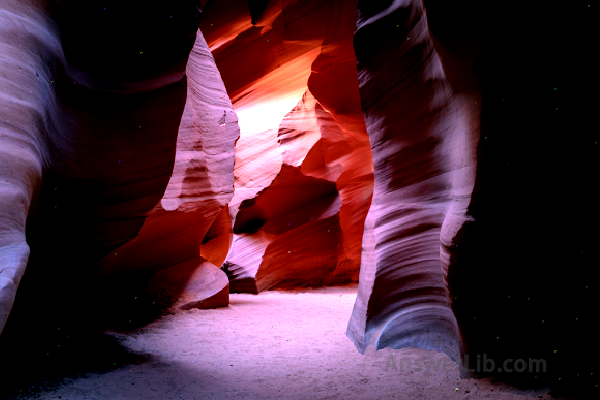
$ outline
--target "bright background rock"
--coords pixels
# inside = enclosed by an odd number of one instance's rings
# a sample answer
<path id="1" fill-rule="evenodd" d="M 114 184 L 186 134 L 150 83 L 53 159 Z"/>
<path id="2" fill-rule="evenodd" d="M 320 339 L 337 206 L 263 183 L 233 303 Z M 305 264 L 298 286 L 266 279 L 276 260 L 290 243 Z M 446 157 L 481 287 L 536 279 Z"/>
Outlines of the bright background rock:
<path id="1" fill-rule="evenodd" d="M 357 5 L 345 1 L 267 2 L 250 2 L 249 10 L 236 0 L 207 4 L 202 26 L 240 121 L 241 136 L 236 145 L 235 192 L 229 209 L 234 226 L 234 240 L 223 268 L 228 272 L 232 292 L 255 292 L 276 288 L 347 283 L 358 281 L 363 222 L 370 202 L 372 187 L 372 169 L 368 139 L 361 110 L 352 40 Z"/>

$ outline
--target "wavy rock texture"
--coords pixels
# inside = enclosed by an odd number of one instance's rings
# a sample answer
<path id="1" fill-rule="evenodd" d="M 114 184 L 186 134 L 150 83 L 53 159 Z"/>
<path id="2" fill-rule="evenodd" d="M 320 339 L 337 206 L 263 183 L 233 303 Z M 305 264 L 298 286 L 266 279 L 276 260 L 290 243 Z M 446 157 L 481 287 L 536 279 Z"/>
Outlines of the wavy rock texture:
<path id="1" fill-rule="evenodd" d="M 232 223 L 228 207 L 223 207 L 204 236 L 200 248 L 200 256 L 207 260 L 216 266 L 221 266 L 225 260 L 232 243 L 233 237 Z"/>
<path id="2" fill-rule="evenodd" d="M 480 373 L 524 385 L 547 385 L 553 388 L 553 396 L 589 398 L 597 395 L 596 347 L 588 344 L 596 340 L 597 291 L 600 231 L 589 228 L 600 224 L 594 197 L 589 195 L 590 182 L 596 181 L 599 166 L 598 141 L 595 126 L 596 102 L 590 100 L 596 95 L 599 81 L 594 66 L 595 53 L 589 51 L 597 35 L 596 13 L 588 4 L 539 8 L 533 4 L 523 4 L 517 13 L 512 7 L 491 7 L 481 2 L 469 1 L 456 4 L 435 0 L 424 0 L 434 45 L 441 58 L 446 76 L 462 103 L 477 102 L 481 92 L 481 135 L 477 148 L 477 167 L 474 192 L 467 210 L 476 220 L 463 225 L 455 239 L 457 245 L 449 255 L 448 284 L 465 354 L 470 354 L 471 368 L 476 368 L 475 354 L 486 354 L 498 364 L 508 359 L 544 359 L 547 363 L 547 374 L 503 372 Z M 556 21 L 562 21 L 560 30 L 556 29 Z"/>
<path id="3" fill-rule="evenodd" d="M 572 4 L 553 7 L 494 5 L 491 12 L 478 1 L 455 3 L 437 0 L 360 1 L 324 0 L 188 0 L 150 5 L 141 1 L 2 0 L 0 8 L 0 360 L 10 360 L 15 372 L 27 369 L 35 357 L 45 358 L 64 332 L 103 331 L 110 320 L 124 330 L 143 325 L 138 298 L 142 289 L 175 298 L 182 309 L 226 306 L 229 291 L 256 293 L 268 289 L 343 283 L 360 279 L 359 294 L 347 331 L 358 349 L 413 346 L 443 351 L 456 360 L 466 354 L 486 354 L 497 361 L 533 357 L 549 361 L 545 382 L 595 387 L 594 358 L 598 235 L 593 184 L 598 168 L 596 128 L 588 123 L 595 112 L 595 96 L 594 9 Z M 202 35 L 196 33 L 203 13 Z"/>
<path id="4" fill-rule="evenodd" d="M 5 46 L 15 68 L 4 68 L 3 101 L 11 103 L 10 116 L 6 116 L 3 136 L 13 143 L 15 160 L 9 163 L 20 168 L 11 173 L 10 203 L 18 202 L 9 207 L 6 242 L 13 250 L 3 250 L 2 285 L 1 294 L 2 314 L 0 320 L 4 321 L 27 258 L 27 245 L 23 242 L 24 224 L 27 216 L 27 244 L 32 248 L 27 268 L 31 278 L 21 287 L 14 307 L 23 319 L 40 322 L 57 316 L 41 315 L 45 310 L 30 310 L 43 299 L 56 310 L 72 307 L 72 298 L 100 299 L 104 290 L 91 279 L 98 273 L 92 267 L 105 255 L 137 236 L 149 213 L 163 197 L 175 164 L 178 131 L 186 101 L 185 67 L 194 42 L 199 21 L 195 1 L 186 1 L 159 8 L 141 7 L 142 2 L 136 1 L 125 4 L 69 1 L 41 2 L 7 2 L 2 5 L 3 29 L 7 30 Z M 39 204 L 27 215 L 27 210 L 32 199 Z M 25 331 L 28 322 L 17 328 Z M 223 198 L 210 200 L 222 203 Z"/>
<path id="5" fill-rule="evenodd" d="M 100 261 L 99 268 L 109 280 L 115 279 L 115 273 L 130 273 L 134 269 L 147 274 L 158 271 L 160 278 L 152 278 L 152 291 L 160 292 L 161 288 L 156 282 L 163 284 L 170 296 L 184 301 L 181 307 L 190 309 L 196 295 L 205 299 L 201 306 L 205 308 L 210 296 L 218 296 L 220 300 L 213 304 L 228 305 L 228 283 L 225 273 L 200 257 L 200 247 L 208 231 L 212 228 L 204 251 L 210 253 L 207 257 L 216 262 L 226 254 L 231 240 L 230 231 L 222 227 L 228 220 L 219 217 L 233 196 L 234 145 L 239 137 L 239 129 L 236 116 L 211 54 L 201 32 L 197 33 L 195 45 L 190 54 L 186 72 L 188 79 L 188 95 L 179 130 L 174 169 L 164 194 L 158 205 L 150 212 L 144 225 L 136 238 L 114 250 Z M 196 285 L 197 280 L 202 279 L 202 271 L 206 272 L 220 289 L 210 295 L 204 291 L 189 292 L 188 288 Z M 199 270 L 194 272 L 192 264 Z M 177 288 L 184 291 L 178 294 Z M 168 273 L 160 270 L 168 269 Z"/>
<path id="6" fill-rule="evenodd" d="M 60 47 L 49 20 L 31 5 L 24 2 L 5 1 L 0 9 L 0 51 L 2 55 L 2 73 L 0 77 L 0 205 L 0 292 L 0 333 L 2 331 L 14 302 L 16 291 L 28 263 L 30 248 L 26 240 L 25 231 L 28 213 L 34 210 L 39 197 L 39 191 L 44 163 L 48 150 L 45 145 L 44 136 L 48 128 L 46 116 L 56 109 L 50 82 L 52 73 L 43 65 L 59 52 Z"/>
<path id="7" fill-rule="evenodd" d="M 229 1 L 207 4 L 202 27 L 240 120 L 241 137 L 236 146 L 235 193 L 230 208 L 234 237 L 224 268 L 230 277 L 231 291 L 256 293 L 268 289 L 350 282 L 358 279 L 363 222 L 368 208 L 372 191 L 372 169 L 368 139 L 360 106 L 352 38 L 357 6 L 344 1 L 268 2 L 249 2 L 250 8 L 242 2 Z M 225 20 L 218 10 L 230 9 Z"/>
<path id="8" fill-rule="evenodd" d="M 168 268 L 160 270 L 149 282 L 150 292 L 176 299 L 175 306 L 181 309 L 188 310 L 193 308 L 204 309 L 229 306 L 229 280 L 223 271 L 208 261 L 200 258 Z"/>
<path id="9" fill-rule="evenodd" d="M 380 3 L 360 2 L 354 45 L 357 57 L 362 106 L 373 154 L 375 188 L 372 202 L 365 224 L 359 292 L 347 333 L 362 353 L 367 346 L 399 348 L 409 346 L 443 351 L 454 360 L 459 360 L 459 337 L 456 320 L 451 308 L 446 281 L 449 249 L 456 246 L 455 234 L 467 219 L 466 209 L 474 183 L 474 148 L 477 138 L 466 117 L 472 110 L 456 100 L 430 39 L 425 14 L 419 1 L 406 0 Z"/>
<path id="10" fill-rule="evenodd" d="M 474 150 L 480 143 L 474 143 L 475 138 L 481 140 L 481 86 L 473 68 L 473 62 L 477 54 L 476 34 L 472 33 L 465 35 L 457 29 L 446 29 L 440 36 L 446 45 L 450 44 L 452 50 L 457 37 L 462 36 L 459 52 L 452 53 L 439 41 L 437 35 L 429 29 L 429 36 L 436 52 L 440 58 L 447 82 L 453 89 L 453 100 L 462 117 L 462 127 L 469 142 L 457 145 L 455 155 L 462 151 L 468 156 L 469 168 L 463 168 L 464 173 L 457 177 L 452 195 L 453 201 L 444 221 L 440 235 L 441 243 L 440 259 L 451 306 L 456 319 L 459 333 L 461 377 L 465 378 L 474 376 L 464 364 L 472 363 L 469 368 L 474 366 L 473 354 L 478 354 L 472 346 L 473 341 L 469 336 L 474 335 L 469 328 L 465 330 L 464 323 L 470 323 L 457 312 L 455 302 L 459 293 L 464 303 L 465 293 L 460 288 L 472 279 L 466 277 L 464 265 L 468 259 L 465 255 L 464 247 L 472 246 L 473 241 L 471 236 L 465 233 L 471 230 L 475 220 L 472 205 L 478 191 L 475 184 L 478 175 L 476 166 L 480 164 L 481 157 L 476 154 Z M 423 3 L 425 5 L 430 5 L 434 12 L 441 13 L 444 7 L 439 4 Z M 457 23 L 462 17 L 456 16 Z M 462 18 L 468 19 L 466 12 Z M 431 19 L 428 14 L 429 28 Z M 477 5 L 471 5 L 475 10 Z M 471 27 L 475 32 L 479 30 Z M 465 357 L 470 354 L 471 358 Z"/>

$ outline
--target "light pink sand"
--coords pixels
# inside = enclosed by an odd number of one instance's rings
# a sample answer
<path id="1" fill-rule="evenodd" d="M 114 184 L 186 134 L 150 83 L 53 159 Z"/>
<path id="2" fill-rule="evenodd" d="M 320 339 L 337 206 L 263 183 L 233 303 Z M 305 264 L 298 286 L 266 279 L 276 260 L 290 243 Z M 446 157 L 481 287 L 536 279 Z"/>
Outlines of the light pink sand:
<path id="1" fill-rule="evenodd" d="M 126 400 L 137 399 L 311 399 L 526 399 L 550 398 L 547 390 L 523 392 L 500 384 L 493 385 L 489 380 L 459 380 L 458 366 L 442 353 L 410 348 L 395 350 L 387 348 L 374 353 L 372 346 L 363 357 L 345 335 L 348 318 L 351 313 L 356 295 L 356 287 L 340 287 L 292 292 L 265 292 L 258 295 L 231 294 L 229 307 L 211 310 L 178 311 L 129 336 L 114 333 L 124 340 L 120 343 L 132 351 L 154 355 L 149 363 L 128 366 L 105 374 L 93 374 L 67 381 L 60 389 L 40 393 L 41 398 Z M 385 368 L 391 353 L 397 362 L 402 358 L 416 359 L 420 357 L 452 363 L 451 370 L 434 372 L 410 370 L 400 372 Z"/>

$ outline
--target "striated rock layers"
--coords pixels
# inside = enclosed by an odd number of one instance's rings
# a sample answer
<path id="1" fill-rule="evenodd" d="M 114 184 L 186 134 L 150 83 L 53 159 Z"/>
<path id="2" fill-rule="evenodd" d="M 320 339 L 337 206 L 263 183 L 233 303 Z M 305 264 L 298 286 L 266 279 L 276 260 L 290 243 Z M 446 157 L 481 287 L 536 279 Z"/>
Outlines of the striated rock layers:
<path id="1" fill-rule="evenodd" d="M 30 209 L 34 209 L 40 186 L 45 157 L 48 153 L 41 131 L 46 127 L 47 113 L 56 110 L 57 106 L 52 96 L 51 73 L 50 68 L 40 68 L 60 48 L 57 40 L 48 34 L 50 23 L 39 10 L 17 1 L 3 3 L 0 9 L 0 51 L 2 55 L 2 73 L 0 77 L 0 333 L 4 327 L 15 298 L 17 288 L 25 271 L 30 251 L 25 234 L 27 218 Z"/>
<path id="2" fill-rule="evenodd" d="M 231 227 L 227 228 L 228 220 L 223 212 L 233 195 L 234 146 L 239 136 L 237 119 L 213 59 L 202 34 L 198 32 L 186 69 L 188 84 L 187 100 L 179 128 L 175 163 L 171 177 L 161 200 L 151 211 L 137 237 L 112 251 L 99 262 L 99 269 L 108 280 L 115 279 L 115 274 L 158 274 L 150 280 L 150 292 L 163 293 L 178 300 L 181 308 L 204 308 L 227 305 L 229 290 L 227 275 L 217 267 L 221 265 L 228 251 L 231 240 Z M 205 246 L 201 258 L 201 245 Z"/>
<path id="3" fill-rule="evenodd" d="M 114 299 L 112 287 L 126 281 L 112 275 L 139 275 L 149 279 L 157 271 L 172 268 L 159 290 L 201 307 L 199 300 L 214 297 L 220 305 L 226 304 L 227 283 L 224 274 L 215 266 L 224 260 L 231 238 L 220 217 L 233 192 L 233 146 L 239 134 L 235 115 L 202 35 L 196 37 L 200 16 L 198 2 L 190 0 L 149 8 L 142 2 L 16 1 L 6 0 L 0 9 L 3 63 L 0 79 L 2 162 L 0 261 L 0 330 L 11 309 L 21 315 L 19 330 L 26 331 L 30 320 L 38 326 L 63 317 L 48 314 L 47 309 L 75 311 L 95 303 L 106 305 Z M 15 292 L 27 263 L 27 272 L 14 305 Z M 202 241 L 206 232 L 210 232 L 210 240 Z M 97 281 L 98 274 L 108 279 Z M 36 309 L 43 301 L 45 309 Z"/>
<path id="4" fill-rule="evenodd" d="M 222 268 L 229 274 L 231 292 L 257 293 L 264 290 L 300 286 L 313 286 L 358 281 L 363 224 L 372 195 L 372 168 L 370 148 L 360 104 L 352 39 L 356 17 L 356 4 L 344 1 L 264 2 L 224 1 L 207 4 L 201 25 L 239 118 L 241 136 L 236 146 L 235 195 L 229 207 L 234 236 L 232 247 Z"/>
<path id="5" fill-rule="evenodd" d="M 425 14 L 420 1 L 405 0 L 375 4 L 365 1 L 360 1 L 354 44 L 357 59 L 361 101 L 373 156 L 375 186 L 371 205 L 365 224 L 359 291 L 347 333 L 362 353 L 369 344 L 376 348 L 412 346 L 442 351 L 458 362 L 460 354 L 460 337 L 448 294 L 447 275 L 452 252 L 460 244 L 456 239 L 456 233 L 469 218 L 466 211 L 474 185 L 475 145 L 478 139 L 476 125 L 469 116 L 476 112 L 477 105 L 467 105 L 457 100 L 430 38 Z"/>
<path id="6" fill-rule="evenodd" d="M 477 164 L 474 193 L 467 210 L 476 220 L 463 225 L 453 240 L 458 246 L 444 248 L 449 259 L 448 282 L 452 307 L 460 329 L 461 351 L 469 355 L 470 369 L 478 370 L 476 355 L 485 355 L 499 366 L 505 361 L 542 359 L 547 363 L 545 375 L 530 366 L 521 374 L 504 368 L 480 374 L 520 384 L 546 385 L 553 388 L 552 395 L 579 398 L 594 398 L 598 389 L 595 346 L 590 346 L 596 339 L 595 323 L 598 306 L 597 291 L 600 233 L 595 227 L 600 221 L 590 183 L 596 181 L 599 162 L 594 100 L 598 81 L 592 48 L 597 34 L 593 5 L 540 8 L 533 4 L 522 5 L 517 12 L 512 7 L 496 7 L 482 2 L 468 1 L 457 4 L 435 0 L 424 0 L 433 45 L 441 58 L 446 76 L 454 88 L 456 98 L 470 109 L 482 103 L 480 140 L 477 145 Z M 563 21 L 563 29 L 556 30 L 556 21 Z M 471 125 L 476 126 L 476 113 L 471 115 Z"/>

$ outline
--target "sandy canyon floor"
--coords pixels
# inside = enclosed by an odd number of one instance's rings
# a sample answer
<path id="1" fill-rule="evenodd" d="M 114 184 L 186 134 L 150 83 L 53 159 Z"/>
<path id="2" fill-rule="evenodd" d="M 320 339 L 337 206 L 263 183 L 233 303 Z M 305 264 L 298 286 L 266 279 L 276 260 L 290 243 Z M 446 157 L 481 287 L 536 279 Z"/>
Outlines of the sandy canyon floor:
<path id="1" fill-rule="evenodd" d="M 547 389 L 521 390 L 490 379 L 459 379 L 458 366 L 443 353 L 410 348 L 394 350 L 388 348 L 375 352 L 371 346 L 363 357 L 344 334 L 357 292 L 357 287 L 333 287 L 323 289 L 288 292 L 264 292 L 258 295 L 231 294 L 229 307 L 210 310 L 179 311 L 163 317 L 142 329 L 127 334 L 108 332 L 128 352 L 142 357 L 143 361 L 118 366 L 107 372 L 82 373 L 49 386 L 14 394 L 11 399 L 39 398 L 46 399 L 116 400 L 154 399 L 432 399 L 551 399 Z M 428 359 L 443 367 L 434 372 L 400 363 L 400 359 Z M 391 363 L 390 354 L 398 367 L 395 371 Z"/>

